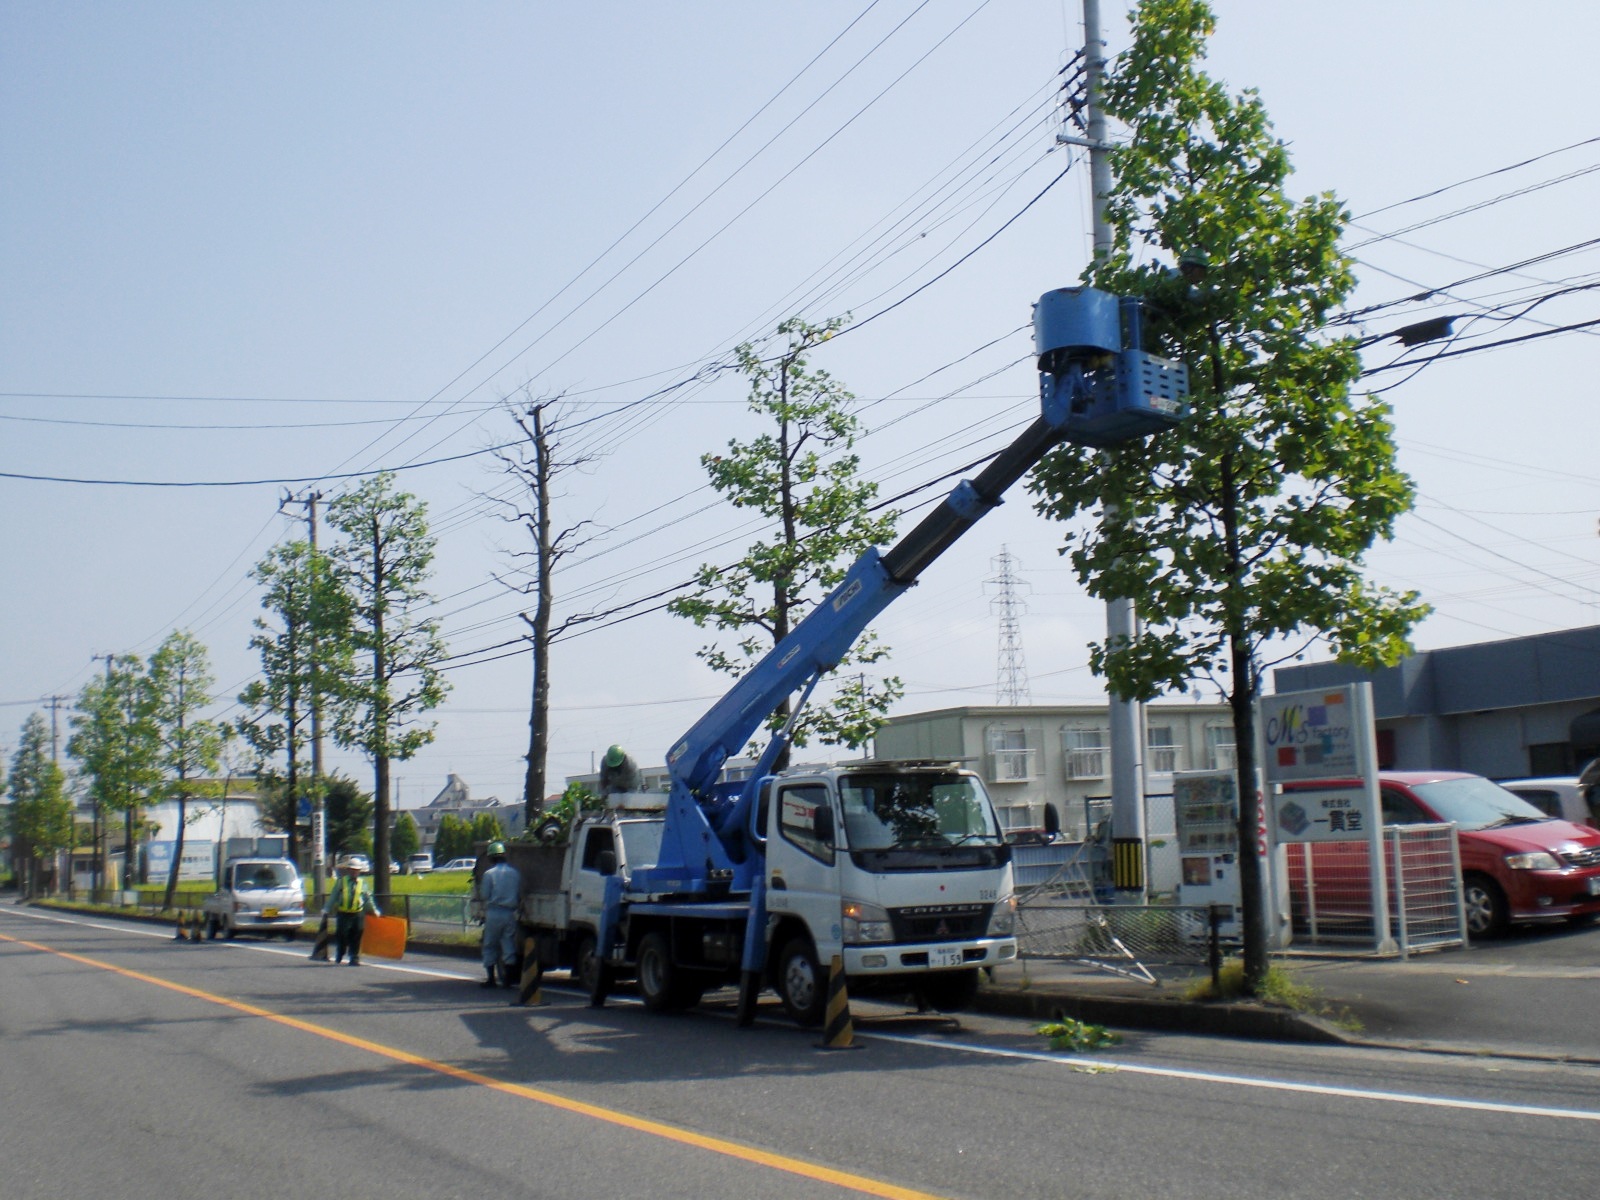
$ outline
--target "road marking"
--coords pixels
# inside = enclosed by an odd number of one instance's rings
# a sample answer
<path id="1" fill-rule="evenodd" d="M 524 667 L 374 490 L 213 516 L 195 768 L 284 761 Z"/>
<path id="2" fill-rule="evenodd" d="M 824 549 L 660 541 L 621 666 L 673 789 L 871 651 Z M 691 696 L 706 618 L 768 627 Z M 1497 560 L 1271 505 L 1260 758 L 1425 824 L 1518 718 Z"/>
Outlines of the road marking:
<path id="1" fill-rule="evenodd" d="M 889 1200 L 941 1200 L 933 1194 L 911 1189 L 696 1132 L 534 1088 L 502 1080 L 250 1004 L 59 949 L 0 933 L 0 940 L 52 955 L 220 1006 L 245 1015 L 257 1017 L 410 1066 L 429 1070 L 459 1081 L 471 1083 L 563 1111 L 768 1168 Z"/>
<path id="2" fill-rule="evenodd" d="M 856 1034 L 860 1038 L 955 1050 L 972 1054 L 1048 1063 L 1071 1068 L 1123 1073 L 1259 1089 L 1429 1107 L 1600 1122 L 1600 1111 L 1566 1109 L 1316 1084 L 1261 1079 L 1187 1069 L 1134 1064 L 1102 1057 L 1070 1056 L 980 1046 L 968 1043 L 947 1042 L 921 1036 L 869 1032 Z"/>

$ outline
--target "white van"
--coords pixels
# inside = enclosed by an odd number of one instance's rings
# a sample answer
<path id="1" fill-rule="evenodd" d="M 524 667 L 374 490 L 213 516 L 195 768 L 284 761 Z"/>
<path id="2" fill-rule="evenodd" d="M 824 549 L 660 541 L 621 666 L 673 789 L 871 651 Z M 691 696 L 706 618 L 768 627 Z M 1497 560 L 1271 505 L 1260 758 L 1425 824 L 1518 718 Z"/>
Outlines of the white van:
<path id="1" fill-rule="evenodd" d="M 1581 787 L 1578 776 L 1559 776 L 1500 781 L 1500 785 L 1538 808 L 1549 816 L 1600 829 L 1600 786 Z"/>

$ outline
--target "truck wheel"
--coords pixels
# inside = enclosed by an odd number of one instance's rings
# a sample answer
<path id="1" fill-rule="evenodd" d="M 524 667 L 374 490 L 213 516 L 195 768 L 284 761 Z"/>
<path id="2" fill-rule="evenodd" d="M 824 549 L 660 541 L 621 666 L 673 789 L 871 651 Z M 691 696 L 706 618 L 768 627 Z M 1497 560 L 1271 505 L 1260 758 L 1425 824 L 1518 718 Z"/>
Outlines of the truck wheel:
<path id="1" fill-rule="evenodd" d="M 641 940 L 637 957 L 637 982 L 644 1005 L 653 1012 L 667 1012 L 681 1007 L 668 940 L 660 932 L 651 932 Z"/>
<path id="2" fill-rule="evenodd" d="M 976 969 L 941 972 L 929 976 L 919 987 L 916 994 L 932 1009 L 945 1013 L 965 1011 L 971 1007 L 978 991 L 978 973 Z"/>
<path id="3" fill-rule="evenodd" d="M 1474 874 L 1464 877 L 1463 896 L 1468 932 L 1470 937 L 1491 938 L 1503 935 L 1509 927 L 1509 909 L 1505 896 L 1497 884 L 1486 876 Z"/>
<path id="4" fill-rule="evenodd" d="M 786 943 L 779 956 L 777 974 L 777 989 L 785 1009 L 796 1023 L 803 1027 L 814 1027 L 822 1024 L 826 1003 L 826 982 L 809 939 L 801 935 Z"/>
<path id="5" fill-rule="evenodd" d="M 286 942 L 294 942 L 296 939 L 296 930 L 291 929 L 283 931 L 282 936 Z"/>
<path id="6" fill-rule="evenodd" d="M 216 915 L 212 914 L 207 917 L 206 934 L 208 939 L 215 940 L 219 936 L 220 928 L 219 920 Z"/>
<path id="7" fill-rule="evenodd" d="M 222 928 L 225 939 L 231 941 L 237 939 L 238 931 L 234 925 L 231 917 L 222 918 L 223 922 Z"/>
<path id="8" fill-rule="evenodd" d="M 594 935 L 586 934 L 580 939 L 574 959 L 572 974 L 574 979 L 586 994 L 593 995 L 599 976 L 600 962 L 597 955 L 597 944 Z"/>

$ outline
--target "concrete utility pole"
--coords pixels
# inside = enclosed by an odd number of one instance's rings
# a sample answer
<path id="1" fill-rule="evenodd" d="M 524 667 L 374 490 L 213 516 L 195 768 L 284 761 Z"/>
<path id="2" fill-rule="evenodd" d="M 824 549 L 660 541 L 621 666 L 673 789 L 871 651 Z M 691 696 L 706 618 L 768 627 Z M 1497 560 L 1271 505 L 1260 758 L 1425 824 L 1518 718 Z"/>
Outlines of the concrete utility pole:
<path id="1" fill-rule="evenodd" d="M 1142 750 L 1143 712 L 1141 703 L 1114 695 L 1107 689 L 1112 785 L 1113 881 L 1120 900 L 1141 904 L 1147 899 L 1145 863 L 1146 822 Z M 1100 29 L 1100 0 L 1083 0 L 1087 100 L 1085 128 L 1093 194 L 1093 240 L 1096 260 L 1109 257 L 1114 235 L 1104 212 L 1112 184 L 1102 100 L 1106 52 Z M 1107 601 L 1107 646 L 1136 637 L 1137 618 L 1133 599 L 1120 598 Z M 1101 520 L 1110 525 L 1119 519 L 1114 507 L 1106 507 Z"/>
<path id="2" fill-rule="evenodd" d="M 314 893 L 319 898 L 325 894 L 326 870 L 326 807 L 323 785 L 323 739 L 321 702 L 315 676 L 318 659 L 314 619 L 310 632 L 313 669 L 311 694 L 312 754 L 312 792 L 314 799 L 312 838 Z M 309 543 L 314 561 L 317 550 L 317 504 L 323 497 L 321 492 L 308 491 L 302 500 L 286 495 L 280 506 L 280 512 L 289 504 L 299 504 L 305 508 Z M 314 589 L 310 603 L 315 604 Z"/>

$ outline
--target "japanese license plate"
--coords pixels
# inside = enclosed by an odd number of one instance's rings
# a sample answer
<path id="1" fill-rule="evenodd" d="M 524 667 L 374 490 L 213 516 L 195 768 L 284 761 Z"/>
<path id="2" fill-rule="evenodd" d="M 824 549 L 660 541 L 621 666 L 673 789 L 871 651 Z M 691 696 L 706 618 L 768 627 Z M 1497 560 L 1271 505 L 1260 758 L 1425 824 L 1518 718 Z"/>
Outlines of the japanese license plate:
<path id="1" fill-rule="evenodd" d="M 261 913 L 263 919 L 273 919 L 278 917 L 279 913 L 279 909 L 275 907 L 264 907 Z"/>
<path id="2" fill-rule="evenodd" d="M 1600 876 L 1589 877 L 1587 882 L 1588 890 L 1590 895 L 1600 895 Z"/>
<path id="3" fill-rule="evenodd" d="M 929 965 L 933 968 L 940 968 L 959 967 L 964 965 L 964 956 L 961 948 L 938 947 L 930 949 L 929 956 Z"/>

